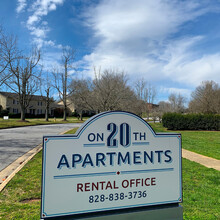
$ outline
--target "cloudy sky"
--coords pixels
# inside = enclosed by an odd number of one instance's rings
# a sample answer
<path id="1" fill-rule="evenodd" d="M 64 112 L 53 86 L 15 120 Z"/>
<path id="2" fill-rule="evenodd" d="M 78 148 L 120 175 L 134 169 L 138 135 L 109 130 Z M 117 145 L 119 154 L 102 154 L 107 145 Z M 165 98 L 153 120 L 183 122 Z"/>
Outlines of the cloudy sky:
<path id="1" fill-rule="evenodd" d="M 32 43 L 41 48 L 45 68 L 49 68 L 57 63 L 60 57 L 62 46 L 72 46 L 76 51 L 75 64 L 79 71 L 76 77 L 93 77 L 93 67 L 111 68 L 123 71 L 128 75 L 131 84 L 138 79 L 143 78 L 156 87 L 158 93 L 157 101 L 166 100 L 171 92 L 180 93 L 190 99 L 191 92 L 204 80 L 213 80 L 220 84 L 220 0 L 119 0 L 0 0 L 0 21 L 8 32 L 18 36 L 19 46 L 24 49 L 28 49 Z"/>

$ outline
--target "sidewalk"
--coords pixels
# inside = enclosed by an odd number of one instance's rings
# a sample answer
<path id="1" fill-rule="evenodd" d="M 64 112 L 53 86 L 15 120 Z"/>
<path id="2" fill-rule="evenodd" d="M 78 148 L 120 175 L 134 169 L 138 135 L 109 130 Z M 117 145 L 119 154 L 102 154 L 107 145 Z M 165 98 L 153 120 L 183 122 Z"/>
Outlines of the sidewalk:
<path id="1" fill-rule="evenodd" d="M 220 171 L 220 160 L 219 160 L 205 156 L 199 154 L 183 149 L 182 150 L 182 157 L 187 159 L 198 163 L 206 167 L 215 169 L 219 171 Z"/>

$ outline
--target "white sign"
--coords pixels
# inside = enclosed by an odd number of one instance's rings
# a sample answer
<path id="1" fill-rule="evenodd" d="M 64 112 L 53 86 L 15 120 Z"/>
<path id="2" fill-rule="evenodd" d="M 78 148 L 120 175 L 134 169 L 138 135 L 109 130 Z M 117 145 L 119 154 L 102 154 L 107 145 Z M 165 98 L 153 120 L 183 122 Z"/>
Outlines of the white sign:
<path id="1" fill-rule="evenodd" d="M 181 135 L 169 133 L 164 134 L 156 134 L 148 123 L 139 117 L 131 113 L 125 112 L 104 112 L 93 117 L 80 127 L 76 135 L 68 136 L 44 136 L 43 154 L 42 195 L 41 214 L 41 218 L 70 215 L 76 215 L 86 213 L 128 208 L 182 202 L 181 171 Z"/>
<path id="2" fill-rule="evenodd" d="M 3 116 L 4 121 L 5 120 L 9 120 L 9 116 Z"/>

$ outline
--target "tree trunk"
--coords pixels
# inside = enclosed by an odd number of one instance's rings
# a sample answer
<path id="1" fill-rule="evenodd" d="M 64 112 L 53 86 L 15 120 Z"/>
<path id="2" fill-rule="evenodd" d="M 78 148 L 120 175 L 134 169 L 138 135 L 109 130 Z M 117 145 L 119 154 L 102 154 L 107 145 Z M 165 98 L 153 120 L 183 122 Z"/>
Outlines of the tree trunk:
<path id="1" fill-rule="evenodd" d="M 83 121 L 83 113 L 84 112 L 80 111 L 80 120 Z"/>
<path id="2" fill-rule="evenodd" d="M 64 106 L 64 110 L 63 119 L 64 121 L 68 120 L 66 119 L 67 117 L 67 108 L 68 107 Z"/>
<path id="3" fill-rule="evenodd" d="M 49 117 L 49 108 L 50 104 L 49 95 L 49 90 L 45 91 L 47 92 L 46 104 L 45 113 L 45 121 L 48 121 Z"/>
<path id="4" fill-rule="evenodd" d="M 21 105 L 21 120 L 24 121 L 25 121 L 25 107 Z"/>
<path id="5" fill-rule="evenodd" d="M 45 121 L 48 121 L 49 117 L 49 111 L 48 106 L 46 106 L 45 113 Z"/>

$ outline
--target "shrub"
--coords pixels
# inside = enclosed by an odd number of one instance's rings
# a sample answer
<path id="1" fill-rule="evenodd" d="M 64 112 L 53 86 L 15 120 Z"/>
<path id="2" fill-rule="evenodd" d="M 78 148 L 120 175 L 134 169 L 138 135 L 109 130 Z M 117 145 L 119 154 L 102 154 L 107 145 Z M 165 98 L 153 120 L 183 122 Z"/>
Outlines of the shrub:
<path id="1" fill-rule="evenodd" d="M 165 113 L 162 118 L 163 126 L 169 129 L 170 130 L 220 130 L 220 115 L 208 114 L 186 114 L 186 115 L 175 113 Z"/>
<path id="2" fill-rule="evenodd" d="M 9 111 L 7 110 L 1 110 L 0 117 L 7 116 L 8 116 Z"/>

